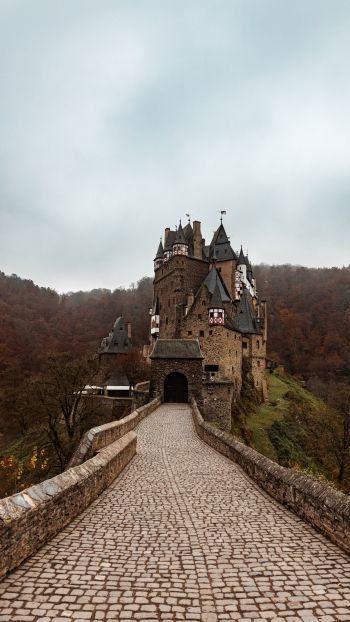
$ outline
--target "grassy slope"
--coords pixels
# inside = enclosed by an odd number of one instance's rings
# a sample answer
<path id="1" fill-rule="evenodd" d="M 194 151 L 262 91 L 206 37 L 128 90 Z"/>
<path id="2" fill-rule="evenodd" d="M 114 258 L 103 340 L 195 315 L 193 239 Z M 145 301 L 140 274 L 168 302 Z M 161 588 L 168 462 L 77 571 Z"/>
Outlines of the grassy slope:
<path id="1" fill-rule="evenodd" d="M 269 401 L 252 410 L 245 421 L 251 436 L 251 444 L 261 453 L 285 466 L 303 470 L 320 477 L 333 481 L 336 473 L 336 464 L 329 447 L 329 439 L 325 436 L 323 418 L 326 408 L 324 403 L 299 385 L 296 381 L 289 377 L 281 374 L 267 374 L 269 389 Z"/>

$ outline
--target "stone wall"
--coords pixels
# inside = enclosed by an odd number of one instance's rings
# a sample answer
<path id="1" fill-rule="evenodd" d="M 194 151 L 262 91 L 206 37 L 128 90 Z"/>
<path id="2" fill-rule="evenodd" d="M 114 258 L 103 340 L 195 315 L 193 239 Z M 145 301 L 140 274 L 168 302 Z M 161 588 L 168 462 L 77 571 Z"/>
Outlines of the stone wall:
<path id="1" fill-rule="evenodd" d="M 156 387 L 157 393 L 163 403 L 164 399 L 164 383 L 165 379 L 170 373 L 177 372 L 181 373 L 187 378 L 188 386 L 188 392 L 189 398 L 193 398 L 199 403 L 201 402 L 202 392 L 202 360 L 176 359 L 152 359 L 151 364 L 151 368 L 152 378 Z"/>
<path id="2" fill-rule="evenodd" d="M 275 499 L 306 520 L 335 543 L 350 553 L 350 497 L 340 492 L 334 490 L 329 486 L 311 478 L 294 472 L 277 464 L 236 440 L 230 435 L 213 427 L 210 423 L 204 421 L 195 402 L 192 402 L 194 422 L 197 432 L 201 439 L 219 452 L 235 462 L 264 490 Z"/>
<path id="3" fill-rule="evenodd" d="M 122 471 L 136 453 L 136 435 L 133 431 L 101 450 L 98 455 L 92 458 L 83 464 L 7 498 L 0 500 L 0 577 L 16 567 L 25 559 L 61 530 L 74 518 L 89 506 L 98 496 Z"/>
<path id="4" fill-rule="evenodd" d="M 67 468 L 74 467 L 93 457 L 98 450 L 112 443 L 134 429 L 142 420 L 145 417 L 158 407 L 160 403 L 159 398 L 154 400 L 132 412 L 131 414 L 117 421 L 100 426 L 95 427 L 86 432 L 71 459 Z"/>
<path id="5" fill-rule="evenodd" d="M 198 259 L 182 256 L 174 256 L 160 268 L 155 272 L 154 287 L 154 299 L 158 297 L 160 304 L 160 338 L 175 338 L 179 337 L 179 326 L 178 322 L 181 322 L 182 310 L 181 305 L 187 304 L 187 296 L 190 291 L 196 292 L 207 274 L 209 268 L 208 263 Z"/>
<path id="6" fill-rule="evenodd" d="M 216 382 L 206 381 L 208 382 L 203 382 L 202 391 L 201 411 L 205 417 L 205 419 L 216 424 L 223 430 L 230 432 L 231 428 L 231 407 L 234 388 L 232 383 L 228 382 Z"/>
<path id="7" fill-rule="evenodd" d="M 252 335 L 250 339 L 250 355 L 251 369 L 255 387 L 258 392 L 260 393 L 263 400 L 267 402 L 268 396 L 268 392 L 266 376 L 266 340 L 265 342 L 262 335 Z"/>
<path id="8" fill-rule="evenodd" d="M 136 410 L 144 405 L 149 401 L 150 391 L 150 381 L 144 381 L 135 385 L 132 394 L 133 395 L 132 400 L 132 410 Z"/>

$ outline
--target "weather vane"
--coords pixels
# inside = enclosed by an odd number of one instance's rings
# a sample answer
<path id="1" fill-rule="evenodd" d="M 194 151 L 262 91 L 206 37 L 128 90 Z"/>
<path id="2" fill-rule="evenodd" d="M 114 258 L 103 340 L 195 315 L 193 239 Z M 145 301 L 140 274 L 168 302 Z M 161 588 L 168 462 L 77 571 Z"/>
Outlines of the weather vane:
<path id="1" fill-rule="evenodd" d="M 185 214 L 188 219 L 189 224 L 190 222 L 190 215 L 191 214 L 187 213 Z"/>
<path id="2" fill-rule="evenodd" d="M 222 225 L 223 220 L 223 216 L 226 215 L 226 210 L 220 210 L 217 212 L 221 214 L 220 219 Z"/>

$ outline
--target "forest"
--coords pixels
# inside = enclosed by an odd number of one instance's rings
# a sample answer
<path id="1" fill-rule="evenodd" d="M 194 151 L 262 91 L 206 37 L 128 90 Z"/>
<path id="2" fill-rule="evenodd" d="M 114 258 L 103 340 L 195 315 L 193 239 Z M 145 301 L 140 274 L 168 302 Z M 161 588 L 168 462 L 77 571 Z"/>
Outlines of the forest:
<path id="1" fill-rule="evenodd" d="M 149 308 L 152 302 L 152 278 L 146 277 L 128 288 L 119 287 L 113 291 L 102 289 L 60 295 L 52 289 L 39 287 L 29 280 L 24 280 L 15 275 L 8 276 L 0 272 L 0 468 L 5 475 L 19 480 L 15 487 L 22 488 L 26 482 L 26 471 L 37 470 L 38 479 L 45 473 L 51 476 L 58 467 L 53 461 L 50 440 L 50 428 L 46 440 L 34 441 L 21 462 L 6 450 L 9 445 L 14 446 L 17 436 L 26 434 L 33 418 L 41 421 L 53 405 L 42 400 L 39 404 L 38 397 L 57 381 L 57 374 L 65 374 L 65 383 L 75 378 L 91 378 L 93 374 L 93 357 L 102 338 L 107 335 L 118 315 L 123 315 L 125 320 L 132 323 L 132 337 L 135 351 L 148 341 Z M 274 366 L 278 365 L 305 385 L 319 397 L 333 400 L 338 385 L 344 395 L 350 382 L 350 268 L 309 268 L 287 265 L 275 266 L 259 265 L 254 268 L 260 297 L 268 301 L 268 357 Z M 35 414 L 31 406 L 33 387 L 36 388 Z M 0 487 L 0 496 L 7 492 Z M 35 481 L 32 472 L 30 481 Z"/>

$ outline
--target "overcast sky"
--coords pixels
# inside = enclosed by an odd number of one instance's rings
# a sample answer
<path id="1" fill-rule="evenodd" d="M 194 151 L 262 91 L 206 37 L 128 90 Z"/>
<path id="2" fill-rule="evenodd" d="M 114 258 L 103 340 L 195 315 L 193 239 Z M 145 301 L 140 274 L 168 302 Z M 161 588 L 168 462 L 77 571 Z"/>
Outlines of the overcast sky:
<path id="1" fill-rule="evenodd" d="M 224 223 L 233 247 L 248 249 L 252 263 L 290 263 L 311 266 L 349 265 L 350 179 L 350 0 L 0 0 L 0 269 L 62 291 L 127 285 L 153 272 L 153 258 L 164 227 L 174 227 L 187 212 L 202 223 L 203 234 L 209 239 L 219 222 L 219 210 L 228 211 Z"/>

